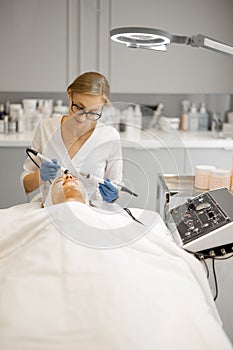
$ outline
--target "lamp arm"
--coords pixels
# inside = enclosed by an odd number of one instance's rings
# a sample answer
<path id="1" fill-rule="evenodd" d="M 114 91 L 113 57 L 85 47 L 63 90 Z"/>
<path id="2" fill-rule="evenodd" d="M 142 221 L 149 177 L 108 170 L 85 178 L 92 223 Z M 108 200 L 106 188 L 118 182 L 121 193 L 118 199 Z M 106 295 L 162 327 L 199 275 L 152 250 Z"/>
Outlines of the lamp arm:
<path id="1" fill-rule="evenodd" d="M 216 40 L 205 36 L 201 34 L 197 34 L 199 35 L 193 36 L 191 37 L 187 44 L 192 46 L 193 47 L 199 47 L 227 54 L 233 57 L 233 48 L 232 46 Z"/>

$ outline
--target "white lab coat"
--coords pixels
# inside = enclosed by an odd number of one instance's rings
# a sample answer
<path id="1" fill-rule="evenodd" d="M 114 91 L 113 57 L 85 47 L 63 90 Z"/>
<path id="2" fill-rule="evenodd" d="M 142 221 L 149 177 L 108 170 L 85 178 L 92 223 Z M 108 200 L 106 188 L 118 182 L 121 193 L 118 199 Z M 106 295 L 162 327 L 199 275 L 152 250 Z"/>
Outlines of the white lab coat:
<path id="1" fill-rule="evenodd" d="M 104 124 L 98 121 L 92 134 L 82 146 L 75 156 L 71 159 L 65 146 L 61 134 L 61 121 L 62 117 L 57 118 L 50 118 L 42 120 L 38 125 L 33 138 L 32 144 L 32 148 L 50 159 L 56 158 L 59 164 L 68 169 L 72 175 L 77 176 L 81 170 L 102 178 L 108 178 L 112 181 L 120 182 L 122 179 L 122 155 L 119 132 L 112 127 Z M 98 190 L 98 183 L 92 180 L 82 178 L 82 181 L 85 187 L 90 200 L 97 200 L 101 197 Z M 23 166 L 24 170 L 21 176 L 21 183 L 23 183 L 24 176 L 39 169 L 28 157 L 25 161 Z M 48 193 L 50 183 L 47 181 L 42 184 L 41 189 L 43 200 L 44 201 Z M 32 155 L 33 159 L 40 165 L 41 161 L 36 157 Z M 62 173 L 58 172 L 58 176 L 62 175 Z"/>

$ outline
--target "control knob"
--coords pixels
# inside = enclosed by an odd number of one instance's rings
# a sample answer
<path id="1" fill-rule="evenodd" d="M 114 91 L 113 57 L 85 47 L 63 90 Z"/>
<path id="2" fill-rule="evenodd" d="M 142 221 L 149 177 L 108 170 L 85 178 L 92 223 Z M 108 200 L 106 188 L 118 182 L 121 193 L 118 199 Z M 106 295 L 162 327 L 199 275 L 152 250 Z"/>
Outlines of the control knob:
<path id="1" fill-rule="evenodd" d="M 188 206 L 188 210 L 194 210 L 195 208 L 195 206 L 192 200 L 193 199 L 188 198 L 190 199 L 187 199 Z"/>

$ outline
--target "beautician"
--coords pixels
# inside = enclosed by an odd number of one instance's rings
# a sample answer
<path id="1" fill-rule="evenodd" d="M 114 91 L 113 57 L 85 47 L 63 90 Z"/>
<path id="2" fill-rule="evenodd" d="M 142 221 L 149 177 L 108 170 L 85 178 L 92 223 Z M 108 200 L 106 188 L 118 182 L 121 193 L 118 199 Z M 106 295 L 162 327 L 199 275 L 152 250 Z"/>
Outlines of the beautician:
<path id="1" fill-rule="evenodd" d="M 60 166 L 61 165 L 69 170 L 71 174 L 78 177 L 80 171 L 92 174 L 101 178 L 108 179 L 118 182 L 122 181 L 122 154 L 119 134 L 116 129 L 99 121 L 101 117 L 104 107 L 109 103 L 110 89 L 108 81 L 102 74 L 95 72 L 86 72 L 78 77 L 68 86 L 67 90 L 69 102 L 69 114 L 61 117 L 41 120 L 36 129 L 32 143 L 32 148 L 53 161 L 40 163 L 37 158 L 33 156 L 34 161 L 38 164 L 39 168 L 28 157 L 24 163 L 24 171 L 21 175 L 21 180 L 26 193 L 30 193 L 35 190 L 41 185 L 43 197 L 42 201 L 44 201 L 48 193 L 51 180 L 61 175 Z M 99 184 L 84 177 L 82 180 L 90 200 L 97 200 L 102 197 L 104 201 L 113 202 L 118 198 L 118 190 L 107 180 L 103 184 Z"/>

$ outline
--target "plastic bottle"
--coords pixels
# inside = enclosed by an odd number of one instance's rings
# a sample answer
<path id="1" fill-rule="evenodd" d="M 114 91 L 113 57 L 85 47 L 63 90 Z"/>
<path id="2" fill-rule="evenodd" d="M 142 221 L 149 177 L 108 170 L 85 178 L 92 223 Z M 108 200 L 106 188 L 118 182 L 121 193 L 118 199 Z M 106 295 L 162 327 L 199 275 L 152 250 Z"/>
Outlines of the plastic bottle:
<path id="1" fill-rule="evenodd" d="M 181 129 L 182 131 L 186 131 L 189 130 L 189 113 L 190 105 L 190 101 L 186 100 L 184 100 L 181 102 L 182 106 L 182 110 L 181 125 Z"/>
<path id="2" fill-rule="evenodd" d="M 159 104 L 154 112 L 153 117 L 150 123 L 149 124 L 149 129 L 152 128 L 157 128 L 158 130 L 159 126 L 159 120 L 162 115 L 164 107 L 164 104 L 163 103 L 159 103 Z"/>
<path id="3" fill-rule="evenodd" d="M 5 113 L 4 106 L 2 103 L 0 106 L 0 133 L 4 133 L 4 121 Z"/>
<path id="4" fill-rule="evenodd" d="M 126 120 L 126 127 L 127 135 L 130 139 L 134 139 L 135 138 L 136 130 L 134 123 L 134 111 L 133 106 L 128 106 L 128 108 L 124 111 L 124 115 Z"/>
<path id="5" fill-rule="evenodd" d="M 118 128 L 119 132 L 123 132 L 127 131 L 127 110 L 123 110 L 121 113 L 118 109 L 119 113 L 119 123 Z"/>
<path id="6" fill-rule="evenodd" d="M 135 105 L 134 116 L 134 123 L 136 131 L 139 137 L 140 133 L 141 135 L 142 123 L 142 114 L 141 109 L 139 105 Z"/>
<path id="7" fill-rule="evenodd" d="M 67 113 L 68 113 L 68 107 L 63 105 L 63 101 L 62 100 L 58 100 L 57 99 L 56 104 L 53 109 L 52 117 L 59 117 Z"/>
<path id="8" fill-rule="evenodd" d="M 33 117 L 35 110 L 36 112 L 37 100 L 35 99 L 24 99 L 23 102 L 23 106 L 25 119 L 26 127 L 27 131 L 33 131 Z"/>
<path id="9" fill-rule="evenodd" d="M 18 115 L 16 123 L 17 123 L 17 127 L 16 129 L 18 133 L 23 133 L 25 128 L 24 121 L 24 117 L 23 110 L 21 107 L 18 112 Z"/>
<path id="10" fill-rule="evenodd" d="M 206 110 L 206 107 L 204 102 L 202 102 L 201 105 L 199 113 L 199 130 L 202 131 L 207 131 L 208 129 L 209 120 L 209 116 Z"/>
<path id="11" fill-rule="evenodd" d="M 124 120 L 121 116 L 119 123 L 119 132 L 125 132 L 126 128 L 126 125 Z"/>
<path id="12" fill-rule="evenodd" d="M 198 131 L 199 129 L 199 116 L 196 108 L 196 104 L 194 103 L 192 103 L 190 112 L 189 113 L 189 130 L 192 131 Z"/>
<path id="13" fill-rule="evenodd" d="M 4 117 L 4 134 L 8 134 L 8 128 L 9 130 L 8 123 L 9 117 L 10 116 L 6 115 Z"/>

